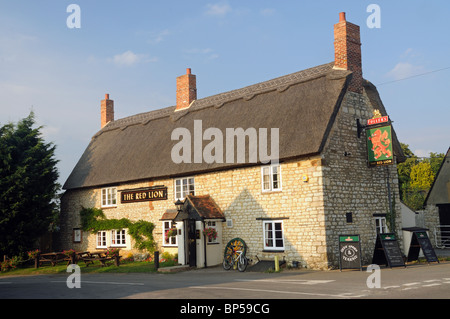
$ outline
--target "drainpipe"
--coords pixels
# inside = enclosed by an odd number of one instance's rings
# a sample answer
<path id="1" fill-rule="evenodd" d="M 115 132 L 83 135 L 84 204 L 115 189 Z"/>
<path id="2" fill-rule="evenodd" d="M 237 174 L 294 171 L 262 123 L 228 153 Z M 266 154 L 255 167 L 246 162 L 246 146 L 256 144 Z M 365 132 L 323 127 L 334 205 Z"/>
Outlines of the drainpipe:
<path id="1" fill-rule="evenodd" d="M 206 249 L 207 251 L 206 246 L 206 237 L 203 233 L 204 249 L 204 267 L 207 268 L 207 262 Z M 205 223 L 204 218 L 202 218 L 203 226 L 203 230 L 204 230 L 206 226 Z"/>

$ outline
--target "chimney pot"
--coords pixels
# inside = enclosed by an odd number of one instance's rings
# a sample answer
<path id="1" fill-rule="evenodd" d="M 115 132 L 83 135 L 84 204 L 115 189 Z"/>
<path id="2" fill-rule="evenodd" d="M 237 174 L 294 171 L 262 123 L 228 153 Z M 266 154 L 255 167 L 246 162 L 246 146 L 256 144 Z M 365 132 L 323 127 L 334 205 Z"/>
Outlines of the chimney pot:
<path id="1" fill-rule="evenodd" d="M 345 12 L 340 12 L 339 15 L 339 22 L 346 21 L 346 16 Z"/>
<path id="2" fill-rule="evenodd" d="M 109 99 L 109 94 L 105 94 L 105 99 L 101 101 L 101 128 L 103 128 L 108 122 L 113 121 L 114 121 L 114 101 Z"/>
<path id="3" fill-rule="evenodd" d="M 176 111 L 189 108 L 192 102 L 197 99 L 196 76 L 197 75 L 191 74 L 191 68 L 186 68 L 186 74 L 181 76 L 177 77 L 176 106 Z"/>

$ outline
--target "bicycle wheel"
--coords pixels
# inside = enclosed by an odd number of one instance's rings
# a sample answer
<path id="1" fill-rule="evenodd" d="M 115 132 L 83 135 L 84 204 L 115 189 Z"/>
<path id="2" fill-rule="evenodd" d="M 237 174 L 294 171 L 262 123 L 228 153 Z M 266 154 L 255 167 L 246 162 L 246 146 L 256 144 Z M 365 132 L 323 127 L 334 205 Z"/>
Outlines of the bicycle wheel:
<path id="1" fill-rule="evenodd" d="M 241 256 L 238 261 L 237 267 L 240 272 L 244 272 L 245 271 L 248 264 L 248 260 L 245 256 Z"/>
<path id="2" fill-rule="evenodd" d="M 223 268 L 226 270 L 230 270 L 232 266 L 232 264 L 226 257 L 223 261 Z"/>

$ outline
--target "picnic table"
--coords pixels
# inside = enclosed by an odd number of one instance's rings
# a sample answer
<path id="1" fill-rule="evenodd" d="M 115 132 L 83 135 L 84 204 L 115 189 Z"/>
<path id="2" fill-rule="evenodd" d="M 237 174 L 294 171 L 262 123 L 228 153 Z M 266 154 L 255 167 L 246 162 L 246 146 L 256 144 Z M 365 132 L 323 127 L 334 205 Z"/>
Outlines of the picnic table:
<path id="1" fill-rule="evenodd" d="M 54 266 L 59 262 L 67 260 L 68 257 L 63 253 L 61 252 L 52 252 L 50 253 L 40 254 L 39 257 L 39 263 L 41 266 L 43 262 L 47 262 L 51 263 L 52 266 Z"/>
<path id="2" fill-rule="evenodd" d="M 86 267 L 87 267 L 91 264 L 93 264 L 96 260 L 100 262 L 102 267 L 106 266 L 106 262 L 108 261 L 112 261 L 113 260 L 115 262 L 116 266 L 119 266 L 119 261 L 121 257 L 122 256 L 113 257 L 115 256 L 108 256 L 106 255 L 106 251 L 95 251 L 93 252 L 84 252 L 79 255 L 79 260 L 81 260 L 85 262 Z"/>

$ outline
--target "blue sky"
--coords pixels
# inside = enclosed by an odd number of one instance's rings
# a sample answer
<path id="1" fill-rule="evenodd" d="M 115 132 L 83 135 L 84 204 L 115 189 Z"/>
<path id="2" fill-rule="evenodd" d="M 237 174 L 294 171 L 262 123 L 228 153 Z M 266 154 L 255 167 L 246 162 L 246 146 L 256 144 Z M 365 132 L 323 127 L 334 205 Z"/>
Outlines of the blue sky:
<path id="1" fill-rule="evenodd" d="M 377 86 L 401 142 L 406 143 L 417 156 L 428 156 L 429 152 L 445 153 L 450 145 L 450 102 L 446 96 L 450 90 L 450 48 L 449 1 L 301 1 L 297 0 L 199 1 L 148 1 L 64 0 L 12 1 L 0 0 L 0 124 L 16 122 L 33 110 L 47 140 L 56 143 L 62 184 L 66 179 L 92 137 L 100 128 L 100 101 L 107 92 L 115 102 L 115 118 L 119 118 L 175 104 L 176 78 L 190 68 L 197 77 L 198 98 L 235 89 L 332 61 L 334 57 L 333 38 L 333 25 L 338 22 L 339 12 L 346 12 L 347 20 L 361 27 L 363 76 Z M 65 10 L 72 2 L 81 8 L 81 28 L 68 29 L 66 21 L 70 14 Z M 373 3 L 381 8 L 381 28 L 369 28 L 366 22 L 371 13 L 366 8 Z"/>

